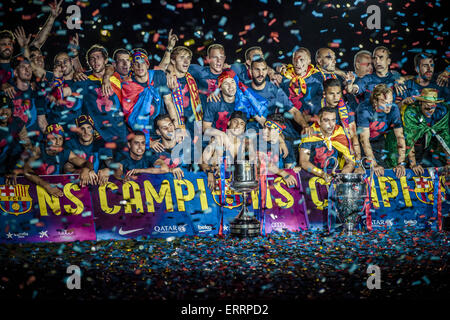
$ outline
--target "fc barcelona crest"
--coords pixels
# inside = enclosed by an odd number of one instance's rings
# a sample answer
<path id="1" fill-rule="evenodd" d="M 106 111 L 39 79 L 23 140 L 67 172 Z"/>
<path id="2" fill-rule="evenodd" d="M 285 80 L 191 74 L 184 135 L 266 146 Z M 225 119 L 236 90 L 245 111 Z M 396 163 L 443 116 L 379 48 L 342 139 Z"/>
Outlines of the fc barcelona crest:
<path id="1" fill-rule="evenodd" d="M 216 204 L 220 206 L 222 206 L 226 208 L 231 209 L 241 206 L 242 206 L 242 201 L 241 199 L 242 193 L 235 192 L 234 190 L 230 188 L 231 178 L 227 178 L 226 180 L 225 178 L 225 199 L 222 199 L 222 197 L 220 187 L 220 179 L 216 179 L 216 187 L 214 191 L 212 191 L 213 198 Z"/>
<path id="2" fill-rule="evenodd" d="M 29 193 L 29 185 L 23 185 L 19 184 L 14 186 L 8 185 L 0 185 L 0 209 L 10 214 L 17 215 L 23 214 L 29 211 L 32 207 L 32 199 Z"/>

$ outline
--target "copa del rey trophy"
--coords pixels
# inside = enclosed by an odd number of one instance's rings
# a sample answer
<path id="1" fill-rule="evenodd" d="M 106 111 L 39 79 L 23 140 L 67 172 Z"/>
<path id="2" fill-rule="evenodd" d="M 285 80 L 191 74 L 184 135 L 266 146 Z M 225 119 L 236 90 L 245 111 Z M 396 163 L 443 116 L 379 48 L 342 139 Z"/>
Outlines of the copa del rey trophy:
<path id="1" fill-rule="evenodd" d="M 243 237 L 254 237 L 260 235 L 260 223 L 251 212 L 250 213 L 247 207 L 247 194 L 258 187 L 258 181 L 256 178 L 256 168 L 255 164 L 250 162 L 250 160 L 241 160 L 234 164 L 233 175 L 231 186 L 232 189 L 243 194 L 243 203 L 241 211 L 238 215 L 230 224 L 230 233 L 232 236 Z"/>

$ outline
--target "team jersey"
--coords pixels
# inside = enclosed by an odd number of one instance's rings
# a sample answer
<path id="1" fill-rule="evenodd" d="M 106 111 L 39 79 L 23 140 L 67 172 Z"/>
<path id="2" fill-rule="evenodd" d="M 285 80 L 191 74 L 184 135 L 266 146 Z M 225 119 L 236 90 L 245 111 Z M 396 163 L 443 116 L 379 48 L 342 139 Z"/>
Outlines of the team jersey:
<path id="1" fill-rule="evenodd" d="M 358 105 L 357 112 L 357 127 L 370 128 L 370 142 L 381 138 L 391 130 L 402 127 L 402 122 L 399 109 L 397 105 L 393 105 L 389 113 L 375 111 L 370 102 L 366 101 Z"/>
<path id="2" fill-rule="evenodd" d="M 71 150 L 65 148 L 60 152 L 55 155 L 51 155 L 47 154 L 46 150 L 46 146 L 44 142 L 41 142 L 40 147 L 40 158 L 34 162 L 31 166 L 35 173 L 39 175 L 55 175 L 64 173 L 64 165 L 68 162 Z"/>
<path id="3" fill-rule="evenodd" d="M 106 97 L 102 95 L 101 81 L 93 76 L 91 78 L 86 81 L 87 91 L 86 89 L 83 95 L 83 114 L 87 114 L 91 116 L 94 122 L 94 126 L 102 138 L 107 142 L 114 142 L 120 145 L 124 145 L 127 140 L 127 132 L 121 105 L 119 98 L 114 91 L 110 96 Z"/>
<path id="4" fill-rule="evenodd" d="M 105 142 L 101 139 L 95 140 L 89 145 L 85 145 L 81 144 L 77 138 L 73 138 L 66 142 L 65 148 L 72 151 L 76 155 L 92 163 L 94 167 L 94 171 L 96 172 L 100 169 L 103 169 L 103 161 L 109 158 L 112 158 L 113 156 L 112 150 L 104 147 Z"/>
<path id="5" fill-rule="evenodd" d="M 229 103 L 225 102 L 222 97 L 220 101 L 217 102 L 213 101 L 207 103 L 205 109 L 204 114 L 203 121 L 212 123 L 212 127 L 220 130 L 226 132 L 228 124 L 231 114 L 235 109 L 235 102 Z"/>

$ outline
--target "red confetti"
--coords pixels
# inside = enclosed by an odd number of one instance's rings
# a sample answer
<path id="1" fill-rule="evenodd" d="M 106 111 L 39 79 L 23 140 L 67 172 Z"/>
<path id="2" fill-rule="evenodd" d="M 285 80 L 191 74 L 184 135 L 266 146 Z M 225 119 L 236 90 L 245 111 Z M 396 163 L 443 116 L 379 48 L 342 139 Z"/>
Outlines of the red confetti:
<path id="1" fill-rule="evenodd" d="M 117 146 L 115 142 L 108 142 L 106 143 L 105 144 L 105 148 L 112 149 L 116 149 Z"/>

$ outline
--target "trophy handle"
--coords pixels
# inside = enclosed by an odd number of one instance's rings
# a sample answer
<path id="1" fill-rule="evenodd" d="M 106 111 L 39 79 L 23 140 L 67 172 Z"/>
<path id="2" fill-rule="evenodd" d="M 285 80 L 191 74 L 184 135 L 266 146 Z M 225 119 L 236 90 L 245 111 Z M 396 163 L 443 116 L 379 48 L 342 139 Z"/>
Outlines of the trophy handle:
<path id="1" fill-rule="evenodd" d="M 338 165 L 338 161 L 337 158 L 332 156 L 332 157 L 327 158 L 325 162 L 324 169 L 325 172 L 327 172 L 328 163 L 330 159 L 334 159 L 335 160 L 335 164 L 333 169 L 332 172 L 333 173 L 334 173 Z"/>

